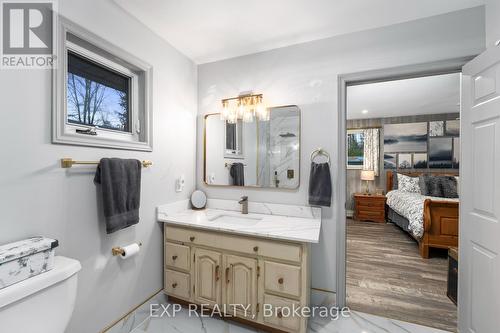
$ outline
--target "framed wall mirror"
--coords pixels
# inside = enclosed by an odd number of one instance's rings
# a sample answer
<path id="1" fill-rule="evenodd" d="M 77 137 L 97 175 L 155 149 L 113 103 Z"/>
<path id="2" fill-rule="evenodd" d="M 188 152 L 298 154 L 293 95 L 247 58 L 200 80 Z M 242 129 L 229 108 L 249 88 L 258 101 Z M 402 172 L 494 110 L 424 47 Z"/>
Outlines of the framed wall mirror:
<path id="1" fill-rule="evenodd" d="M 301 118 L 300 109 L 295 105 L 270 107 L 270 118 L 266 121 L 255 119 L 251 122 L 244 122 L 239 120 L 235 123 L 230 123 L 221 119 L 220 114 L 210 114 L 205 116 L 204 127 L 204 181 L 207 185 L 226 186 L 243 186 L 269 188 L 296 189 L 300 183 L 300 140 Z"/>

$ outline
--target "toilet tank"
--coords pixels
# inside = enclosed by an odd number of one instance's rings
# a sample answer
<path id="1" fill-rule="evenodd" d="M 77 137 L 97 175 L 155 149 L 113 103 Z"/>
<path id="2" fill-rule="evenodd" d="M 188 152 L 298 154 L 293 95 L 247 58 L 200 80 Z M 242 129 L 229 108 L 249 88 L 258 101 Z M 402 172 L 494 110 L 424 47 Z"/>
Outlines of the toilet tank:
<path id="1" fill-rule="evenodd" d="M 0 289 L 4 288 L 52 269 L 54 264 L 54 255 L 55 249 L 58 245 L 58 241 L 53 239 L 37 236 L 0 246 Z"/>
<path id="2" fill-rule="evenodd" d="M 77 291 L 77 273 L 81 268 L 80 261 L 55 255 L 53 269 L 39 275 L 29 278 L 0 290 L 0 331 L 12 333 L 64 333 L 73 312 Z"/>

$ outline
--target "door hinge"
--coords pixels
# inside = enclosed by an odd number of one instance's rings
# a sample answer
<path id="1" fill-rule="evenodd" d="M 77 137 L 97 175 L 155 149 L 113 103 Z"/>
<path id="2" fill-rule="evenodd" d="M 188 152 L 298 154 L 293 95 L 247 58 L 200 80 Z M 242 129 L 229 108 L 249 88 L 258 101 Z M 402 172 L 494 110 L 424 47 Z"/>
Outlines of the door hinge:
<path id="1" fill-rule="evenodd" d="M 195 294 L 195 285 L 193 285 L 193 294 Z"/>
<path id="2" fill-rule="evenodd" d="M 260 266 L 257 266 L 257 278 L 261 277 L 260 276 Z"/>
<path id="3" fill-rule="evenodd" d="M 260 311 L 260 303 L 257 303 L 256 310 L 257 315 Z"/>
<path id="4" fill-rule="evenodd" d="M 194 253 L 193 256 L 193 262 L 195 262 L 195 258 L 196 258 Z"/>

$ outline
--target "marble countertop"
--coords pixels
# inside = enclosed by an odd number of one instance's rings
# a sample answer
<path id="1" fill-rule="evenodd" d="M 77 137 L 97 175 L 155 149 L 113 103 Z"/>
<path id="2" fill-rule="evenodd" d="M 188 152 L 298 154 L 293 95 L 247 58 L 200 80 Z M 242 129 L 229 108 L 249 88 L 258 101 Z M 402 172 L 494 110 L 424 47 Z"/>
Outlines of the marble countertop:
<path id="1" fill-rule="evenodd" d="M 321 226 L 321 212 L 319 208 L 303 207 L 289 205 L 295 209 L 286 209 L 285 205 L 254 203 L 249 207 L 249 214 L 244 215 L 235 210 L 230 209 L 235 207 L 230 200 L 209 200 L 208 207 L 203 210 L 180 209 L 179 204 L 174 208 L 168 205 L 158 207 L 157 215 L 158 221 L 173 225 L 225 232 L 236 234 L 307 243 L 318 243 Z M 288 212 L 288 215 L 275 214 L 279 212 Z M 261 212 L 265 209 L 266 213 Z M 265 205 L 264 209 L 261 205 Z"/>

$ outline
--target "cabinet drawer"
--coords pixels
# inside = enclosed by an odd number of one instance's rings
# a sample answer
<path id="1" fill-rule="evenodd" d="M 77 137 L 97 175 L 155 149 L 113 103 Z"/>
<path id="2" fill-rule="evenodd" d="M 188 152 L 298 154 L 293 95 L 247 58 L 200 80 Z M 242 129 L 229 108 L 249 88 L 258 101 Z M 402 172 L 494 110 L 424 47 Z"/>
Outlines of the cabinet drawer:
<path id="1" fill-rule="evenodd" d="M 358 214 L 359 216 L 372 217 L 384 217 L 384 212 L 378 211 L 360 210 L 359 210 Z"/>
<path id="2" fill-rule="evenodd" d="M 247 254 L 256 255 L 296 262 L 300 262 L 302 251 L 301 245 L 297 244 L 259 239 L 255 238 L 238 236 L 221 233 L 216 233 L 208 231 L 199 231 L 192 229 L 176 227 L 167 225 L 165 229 L 165 236 L 168 240 L 180 242 L 186 244 L 200 245 L 218 249 L 238 252 Z"/>
<path id="3" fill-rule="evenodd" d="M 359 201 L 357 202 L 357 206 L 361 208 L 369 208 L 371 207 L 376 208 L 380 208 L 385 206 L 385 200 L 380 200 L 382 201 Z"/>
<path id="4" fill-rule="evenodd" d="M 277 328 L 284 330 L 288 332 L 295 332 L 300 330 L 302 318 L 293 315 L 293 309 L 299 307 L 300 303 L 296 301 L 280 297 L 264 294 L 264 304 L 271 309 L 273 315 L 268 316 L 266 312 L 263 319 L 265 323 L 269 324 Z"/>
<path id="5" fill-rule="evenodd" d="M 165 264 L 170 267 L 183 270 L 189 271 L 190 267 L 190 247 L 188 246 L 167 242 L 165 244 Z"/>
<path id="6" fill-rule="evenodd" d="M 188 274 L 175 271 L 167 269 L 165 272 L 165 292 L 170 295 L 181 298 L 186 299 L 190 299 L 190 275 Z"/>
<path id="7" fill-rule="evenodd" d="M 296 297 L 300 297 L 301 293 L 301 267 L 290 265 L 266 261 L 264 265 L 264 286 L 267 291 L 283 293 Z"/>

